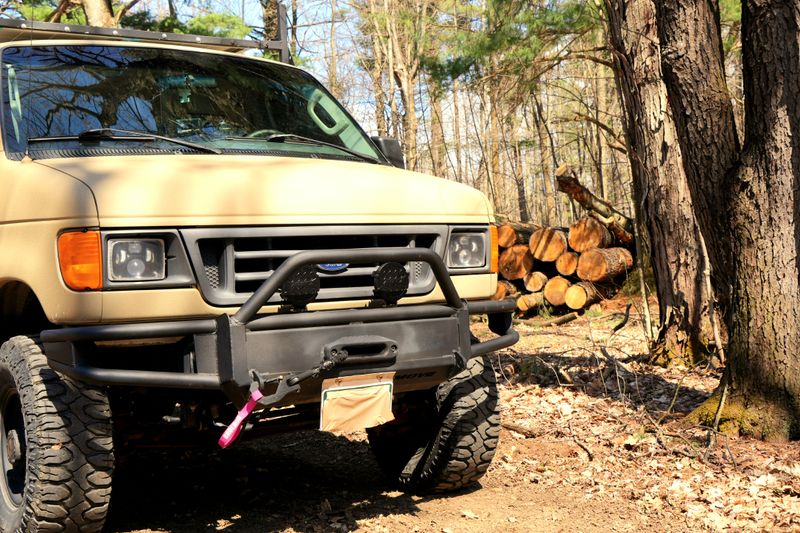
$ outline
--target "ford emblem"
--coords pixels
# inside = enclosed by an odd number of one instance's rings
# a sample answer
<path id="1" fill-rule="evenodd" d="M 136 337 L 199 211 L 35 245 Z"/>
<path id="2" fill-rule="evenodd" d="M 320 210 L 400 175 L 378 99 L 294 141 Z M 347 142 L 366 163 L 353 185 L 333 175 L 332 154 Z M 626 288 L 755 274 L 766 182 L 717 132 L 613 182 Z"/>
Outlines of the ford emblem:
<path id="1" fill-rule="evenodd" d="M 336 273 L 346 270 L 350 263 L 326 263 L 324 264 L 318 264 L 317 267 L 320 270 L 331 273 Z"/>

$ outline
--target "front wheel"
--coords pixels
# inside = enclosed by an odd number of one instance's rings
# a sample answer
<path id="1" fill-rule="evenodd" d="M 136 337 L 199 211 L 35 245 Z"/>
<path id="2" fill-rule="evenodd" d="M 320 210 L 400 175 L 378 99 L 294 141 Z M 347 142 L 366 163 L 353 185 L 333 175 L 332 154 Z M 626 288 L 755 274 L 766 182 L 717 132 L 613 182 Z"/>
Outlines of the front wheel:
<path id="1" fill-rule="evenodd" d="M 368 430 L 369 442 L 381 469 L 403 488 L 417 492 L 441 492 L 457 490 L 477 482 L 486 472 L 495 454 L 500 430 L 500 420 L 496 376 L 487 358 L 477 358 L 469 361 L 466 369 L 438 387 L 434 394 L 421 394 L 406 401 L 394 421 Z"/>
<path id="2" fill-rule="evenodd" d="M 113 461 L 111 420 L 109 404 L 104 392 L 61 375 L 50 369 L 38 344 L 29 337 L 17 336 L 0 346 L 0 458 L 2 465 L 0 476 L 0 531 L 32 533 L 55 532 L 99 532 L 103 526 L 110 498 Z"/>

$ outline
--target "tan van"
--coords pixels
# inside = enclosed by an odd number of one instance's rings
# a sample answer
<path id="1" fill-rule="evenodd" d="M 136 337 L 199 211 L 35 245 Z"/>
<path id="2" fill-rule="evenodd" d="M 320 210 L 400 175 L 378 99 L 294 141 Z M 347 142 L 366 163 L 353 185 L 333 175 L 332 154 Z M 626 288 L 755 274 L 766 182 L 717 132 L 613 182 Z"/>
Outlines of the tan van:
<path id="1" fill-rule="evenodd" d="M 114 441 L 126 447 L 176 442 L 230 446 L 236 439 L 309 428 L 338 432 L 366 429 L 380 467 L 405 490 L 440 491 L 460 488 L 479 480 L 491 462 L 500 428 L 495 375 L 483 356 L 518 340 L 510 324 L 513 302 L 489 300 L 496 288 L 497 246 L 491 206 L 482 193 L 456 183 L 405 170 L 398 142 L 369 136 L 313 76 L 288 64 L 248 56 L 265 43 L 2 19 L 0 26 L 0 419 L 0 531 L 101 531 L 110 499 Z M 494 337 L 481 342 L 470 333 L 470 315 L 486 315 Z M 284 39 L 267 43 L 288 60 Z"/>

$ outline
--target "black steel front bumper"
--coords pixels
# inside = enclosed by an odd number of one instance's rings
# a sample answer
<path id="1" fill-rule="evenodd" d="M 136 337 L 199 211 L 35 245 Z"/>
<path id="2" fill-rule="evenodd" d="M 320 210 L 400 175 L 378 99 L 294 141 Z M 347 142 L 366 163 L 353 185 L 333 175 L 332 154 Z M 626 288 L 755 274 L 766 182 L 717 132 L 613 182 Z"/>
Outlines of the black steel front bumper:
<path id="1" fill-rule="evenodd" d="M 317 366 L 338 350 L 350 350 L 350 357 L 337 367 L 314 377 L 319 379 L 370 372 L 395 371 L 396 391 L 435 385 L 466 364 L 469 359 L 514 344 L 520 336 L 512 329 L 511 312 L 516 305 L 512 300 L 467 302 L 461 299 L 441 258 L 431 250 L 422 248 L 377 248 L 367 249 L 302 251 L 288 258 L 234 314 L 207 319 L 87 326 L 45 330 L 40 335 L 50 366 L 61 373 L 93 384 L 197 389 L 221 389 L 237 406 L 243 403 L 254 372 L 265 382 L 303 373 Z M 325 263 L 381 263 L 421 261 L 430 265 L 446 300 L 446 304 L 424 304 L 276 314 L 257 316 L 257 312 L 301 266 Z M 117 361 L 107 367 L 85 357 L 86 347 L 98 342 L 169 338 L 192 337 L 194 362 L 182 372 L 127 369 Z M 469 314 L 488 314 L 490 329 L 500 336 L 484 342 L 473 342 L 469 327 Z M 320 388 L 309 383 L 291 402 L 313 401 Z"/>

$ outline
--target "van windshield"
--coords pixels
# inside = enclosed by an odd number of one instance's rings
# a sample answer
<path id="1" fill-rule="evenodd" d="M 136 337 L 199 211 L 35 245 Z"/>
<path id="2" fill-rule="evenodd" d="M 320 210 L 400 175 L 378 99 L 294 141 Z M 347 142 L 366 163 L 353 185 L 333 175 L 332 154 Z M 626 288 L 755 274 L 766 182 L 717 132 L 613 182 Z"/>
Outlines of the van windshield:
<path id="1" fill-rule="evenodd" d="M 5 48 L 1 55 L 3 143 L 8 155 L 25 153 L 26 148 L 38 158 L 145 153 L 156 151 L 191 151 L 191 147 L 179 146 L 164 139 L 106 135 L 84 136 L 86 131 L 104 128 L 151 134 L 210 146 L 224 153 L 243 153 L 351 159 L 384 160 L 359 126 L 313 76 L 295 68 L 249 58 L 190 51 L 115 45 L 71 45 L 67 46 L 18 46 Z"/>

